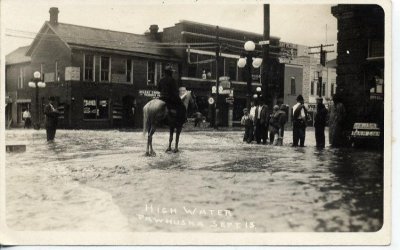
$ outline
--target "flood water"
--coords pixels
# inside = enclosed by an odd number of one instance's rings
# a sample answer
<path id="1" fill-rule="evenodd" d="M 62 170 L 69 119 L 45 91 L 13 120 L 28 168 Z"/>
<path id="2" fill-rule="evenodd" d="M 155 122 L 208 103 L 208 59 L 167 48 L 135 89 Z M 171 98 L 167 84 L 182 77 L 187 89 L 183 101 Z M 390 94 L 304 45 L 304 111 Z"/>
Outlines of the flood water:
<path id="1" fill-rule="evenodd" d="M 306 148 L 290 148 L 292 132 L 285 132 L 284 146 L 280 147 L 242 143 L 242 132 L 182 132 L 179 153 L 164 153 L 168 140 L 168 132 L 156 132 L 153 142 L 157 157 L 145 157 L 145 140 L 140 132 L 100 131 L 75 131 L 57 130 L 56 143 L 45 142 L 45 131 L 21 130 L 6 131 L 6 144 L 27 144 L 26 153 L 6 153 L 6 193 L 7 225 L 14 230 L 94 231 L 171 232 L 321 232 L 376 231 L 381 228 L 383 219 L 383 156 L 381 152 L 355 149 L 331 149 L 317 150 L 312 130 L 306 133 Z"/>

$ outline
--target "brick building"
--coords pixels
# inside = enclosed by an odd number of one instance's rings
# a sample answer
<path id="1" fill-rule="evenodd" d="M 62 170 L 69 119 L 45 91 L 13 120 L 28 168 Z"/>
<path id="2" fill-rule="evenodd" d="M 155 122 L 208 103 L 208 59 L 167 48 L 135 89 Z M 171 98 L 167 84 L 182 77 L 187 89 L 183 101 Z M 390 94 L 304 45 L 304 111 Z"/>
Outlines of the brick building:
<path id="1" fill-rule="evenodd" d="M 32 78 L 32 72 L 37 71 L 41 72 L 42 81 L 46 82 L 46 88 L 40 90 L 40 117 L 43 122 L 43 106 L 49 96 L 56 97 L 57 106 L 64 112 L 59 121 L 60 127 L 71 128 L 105 128 L 125 126 L 130 127 L 139 126 L 142 122 L 141 107 L 149 100 L 157 94 L 156 87 L 158 81 L 161 77 L 163 65 L 167 63 L 175 64 L 176 69 L 178 61 L 169 50 L 155 46 L 154 43 L 161 42 L 157 26 L 151 26 L 150 31 L 144 35 L 140 35 L 93 28 L 62 23 L 58 22 L 58 8 L 50 8 L 50 21 L 45 22 L 26 52 L 26 56 L 30 58 L 29 70 L 25 74 L 20 92 L 29 93 L 33 96 L 34 91 L 29 89 L 27 84 Z M 7 81 L 7 92 L 11 92 L 15 85 L 14 77 L 11 73 L 12 68 L 8 68 Z M 31 114 L 35 114 L 35 98 L 31 98 Z M 135 107 L 135 112 L 131 109 Z"/>
<path id="2" fill-rule="evenodd" d="M 347 129 L 351 129 L 355 122 L 376 122 L 383 128 L 384 78 L 384 50 L 385 24 L 384 11 L 379 5 L 347 5 L 343 4 L 332 7 L 331 11 L 338 21 L 337 48 L 338 52 L 337 61 L 337 92 L 343 96 L 343 102 L 347 110 Z"/>
<path id="3" fill-rule="evenodd" d="M 30 65 L 31 58 L 25 55 L 30 46 L 25 46 L 17 49 L 6 56 L 6 77 L 7 87 L 6 100 L 7 100 L 5 113 L 6 125 L 7 127 L 12 126 L 19 126 L 22 122 L 22 112 L 26 109 L 30 109 L 31 101 L 31 94 L 28 88 L 27 83 L 32 75 L 32 71 Z"/>

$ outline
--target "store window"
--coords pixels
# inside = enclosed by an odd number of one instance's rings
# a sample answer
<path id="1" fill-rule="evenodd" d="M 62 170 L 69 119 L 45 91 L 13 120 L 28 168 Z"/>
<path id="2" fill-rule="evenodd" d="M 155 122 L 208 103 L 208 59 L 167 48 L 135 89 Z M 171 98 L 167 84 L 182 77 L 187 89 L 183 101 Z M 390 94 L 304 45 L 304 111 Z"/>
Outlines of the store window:
<path id="1" fill-rule="evenodd" d="M 325 96 L 326 92 L 326 85 L 325 81 L 322 85 L 322 96 Z"/>
<path id="2" fill-rule="evenodd" d="M 311 95 L 314 95 L 314 84 L 315 86 L 314 81 L 311 81 L 311 85 L 309 86 L 311 86 L 310 91 Z"/>
<path id="3" fill-rule="evenodd" d="M 87 120 L 109 119 L 109 103 L 107 99 L 103 98 L 85 98 L 83 101 L 83 109 L 84 119 Z"/>
<path id="4" fill-rule="evenodd" d="M 93 81 L 94 81 L 94 76 L 93 78 L 94 72 L 94 56 L 92 55 L 84 54 L 84 77 L 83 75 L 84 80 Z"/>
<path id="5" fill-rule="evenodd" d="M 295 77 L 291 77 L 291 95 L 296 95 L 296 84 Z"/>
<path id="6" fill-rule="evenodd" d="M 104 82 L 108 82 L 109 81 L 110 67 L 111 63 L 110 62 L 110 57 L 102 56 L 101 55 L 100 68 L 101 68 L 100 73 L 100 81 Z"/>
<path id="7" fill-rule="evenodd" d="M 333 83 L 331 83 L 331 95 L 332 97 L 335 93 L 335 84 Z"/>
<path id="8" fill-rule="evenodd" d="M 151 85 L 154 86 L 156 85 L 156 81 L 155 77 L 156 73 L 156 63 L 153 61 L 148 61 L 147 68 L 147 85 Z"/>
<path id="9" fill-rule="evenodd" d="M 228 69 L 227 67 L 228 72 L 227 72 L 229 77 L 231 78 L 229 79 L 234 81 L 237 80 L 237 64 L 234 60 L 230 59 L 225 59 L 227 64 L 228 64 Z"/>
<path id="10" fill-rule="evenodd" d="M 21 89 L 23 88 L 24 76 L 24 68 L 22 67 L 21 66 L 18 78 L 18 88 Z"/>

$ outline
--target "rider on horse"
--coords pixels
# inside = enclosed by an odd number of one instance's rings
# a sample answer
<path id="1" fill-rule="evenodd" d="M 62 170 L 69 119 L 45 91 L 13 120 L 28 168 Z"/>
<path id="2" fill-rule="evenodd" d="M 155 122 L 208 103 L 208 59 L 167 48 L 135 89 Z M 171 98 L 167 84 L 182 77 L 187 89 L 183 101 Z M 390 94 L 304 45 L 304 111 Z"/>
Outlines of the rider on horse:
<path id="1" fill-rule="evenodd" d="M 172 76 L 174 70 L 171 65 L 167 65 L 164 69 L 164 77 L 160 81 L 158 86 L 160 93 L 160 97 L 159 99 L 165 102 L 168 110 L 169 116 L 176 117 L 176 123 L 183 123 L 186 119 L 186 109 L 182 102 L 182 101 L 179 95 L 179 91 L 178 86 L 176 82 Z"/>

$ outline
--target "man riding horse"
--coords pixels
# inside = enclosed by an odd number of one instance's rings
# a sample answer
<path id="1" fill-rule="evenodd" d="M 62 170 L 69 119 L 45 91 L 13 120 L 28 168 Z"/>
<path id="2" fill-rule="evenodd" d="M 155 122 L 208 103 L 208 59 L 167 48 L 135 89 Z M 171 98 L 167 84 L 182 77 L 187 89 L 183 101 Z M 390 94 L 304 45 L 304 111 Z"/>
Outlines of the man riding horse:
<path id="1" fill-rule="evenodd" d="M 176 123 L 181 124 L 185 123 L 186 117 L 186 109 L 182 102 L 180 95 L 179 97 L 179 92 L 178 85 L 175 80 L 172 76 L 174 70 L 171 65 L 167 65 L 164 69 L 164 76 L 159 82 L 158 88 L 160 92 L 160 97 L 159 99 L 165 102 L 169 113 L 169 117 L 176 117 Z"/>

